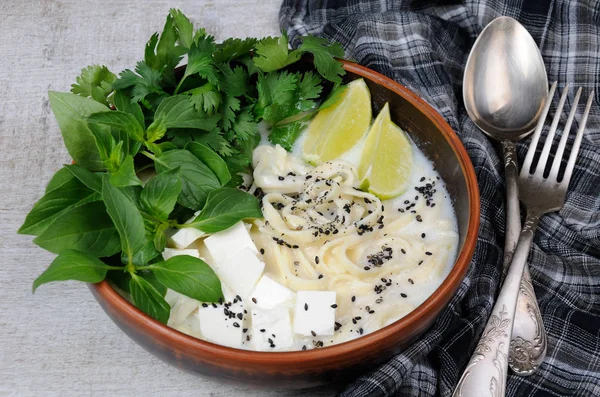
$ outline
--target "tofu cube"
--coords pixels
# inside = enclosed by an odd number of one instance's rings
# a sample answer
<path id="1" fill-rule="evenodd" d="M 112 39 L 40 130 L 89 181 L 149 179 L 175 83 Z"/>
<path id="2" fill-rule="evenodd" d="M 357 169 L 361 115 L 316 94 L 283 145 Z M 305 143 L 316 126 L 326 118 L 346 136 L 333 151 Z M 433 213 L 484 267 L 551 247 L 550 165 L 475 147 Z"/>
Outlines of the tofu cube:
<path id="1" fill-rule="evenodd" d="M 180 228 L 176 233 L 171 236 L 171 240 L 175 245 L 179 249 L 184 249 L 188 247 L 198 239 L 206 234 L 205 233 L 195 228 L 192 227 Z"/>
<path id="2" fill-rule="evenodd" d="M 252 302 L 256 302 L 255 305 L 263 309 L 271 309 L 277 306 L 291 307 L 295 294 L 295 293 L 281 284 L 275 281 L 266 275 L 263 275 L 250 295 Z"/>
<path id="3" fill-rule="evenodd" d="M 199 307 L 198 315 L 200 327 L 200 331 L 203 337 L 209 341 L 226 346 L 237 348 L 242 348 L 245 340 L 243 339 L 244 319 L 244 306 L 242 302 L 234 298 L 235 302 L 229 301 L 224 304 L 201 303 Z M 242 315 L 241 320 L 238 315 Z"/>
<path id="4" fill-rule="evenodd" d="M 164 248 L 166 249 L 162 252 L 162 256 L 165 261 L 171 258 L 172 257 L 180 255 L 188 255 L 196 258 L 200 258 L 199 251 L 196 249 L 180 249 Z"/>
<path id="5" fill-rule="evenodd" d="M 167 288 L 165 299 L 171 307 L 170 318 L 169 316 L 168 325 L 171 326 L 182 324 L 198 307 L 199 302 L 193 299 Z"/>
<path id="6" fill-rule="evenodd" d="M 252 318 L 252 338 L 254 346 L 257 350 L 266 351 L 289 348 L 294 345 L 294 338 L 288 309 L 279 307 L 279 308 L 268 310 L 255 309 L 251 310 Z"/>
<path id="7" fill-rule="evenodd" d="M 336 309 L 332 307 L 336 302 L 336 293 L 332 291 L 298 291 L 296 295 L 296 300 L 294 316 L 294 333 L 306 336 L 314 336 L 313 332 L 317 335 L 326 336 L 330 336 L 334 334 L 335 313 Z"/>
<path id="8" fill-rule="evenodd" d="M 254 251 L 247 246 L 220 264 L 215 270 L 220 280 L 226 284 L 234 293 L 239 295 L 245 299 L 248 298 L 262 274 L 265 266 L 263 262 L 258 259 Z"/>
<path id="9" fill-rule="evenodd" d="M 226 230 L 213 234 L 205 239 L 204 243 L 208 249 L 216 265 L 218 266 L 227 259 L 247 247 L 257 255 L 258 251 L 243 221 L 240 221 Z"/>

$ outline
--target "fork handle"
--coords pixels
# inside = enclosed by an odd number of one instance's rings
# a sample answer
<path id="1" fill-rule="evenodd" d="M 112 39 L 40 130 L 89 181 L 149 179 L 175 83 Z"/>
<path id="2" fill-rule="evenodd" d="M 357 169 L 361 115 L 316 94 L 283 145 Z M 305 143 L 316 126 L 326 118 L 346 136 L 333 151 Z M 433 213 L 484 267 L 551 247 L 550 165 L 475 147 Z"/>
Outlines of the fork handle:
<path id="1" fill-rule="evenodd" d="M 547 346 L 547 340 L 542 318 L 530 277 L 528 266 L 526 265 L 523 274 L 519 290 L 512 337 L 509 352 L 509 366 L 517 375 L 531 375 L 538 369 L 546 354 Z M 506 188 L 506 226 L 503 271 L 502 278 L 504 279 L 508 271 L 519 238 L 521 226 L 517 183 L 518 169 L 515 143 L 509 140 L 503 140 L 502 145 L 504 157 Z"/>
<path id="2" fill-rule="evenodd" d="M 454 391 L 453 396 L 458 397 L 505 396 L 506 377 L 507 375 L 509 346 L 511 338 L 520 283 L 535 231 L 541 214 L 534 210 L 528 210 L 526 220 L 520 235 L 516 249 L 507 275 L 493 310 L 474 352 Z"/>

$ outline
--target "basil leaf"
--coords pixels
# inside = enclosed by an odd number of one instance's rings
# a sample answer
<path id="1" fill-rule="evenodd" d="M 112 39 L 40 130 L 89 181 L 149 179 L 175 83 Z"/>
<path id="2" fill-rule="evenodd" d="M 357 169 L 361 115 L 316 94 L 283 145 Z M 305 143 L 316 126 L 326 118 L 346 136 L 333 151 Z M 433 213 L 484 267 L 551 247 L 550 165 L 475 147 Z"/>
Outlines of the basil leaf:
<path id="1" fill-rule="evenodd" d="M 49 282 L 56 281 L 74 280 L 93 283 L 97 283 L 105 279 L 107 272 L 110 267 L 97 258 L 86 253 L 74 250 L 65 250 L 59 254 L 45 271 L 33 281 L 33 293 L 41 285 Z"/>
<path id="2" fill-rule="evenodd" d="M 133 273 L 129 285 L 129 289 L 134 305 L 148 315 L 164 324 L 168 322 L 170 311 L 170 307 L 165 300 L 163 295 L 149 282 L 143 278 Z"/>
<path id="3" fill-rule="evenodd" d="M 77 165 L 68 165 L 64 167 L 67 170 L 88 188 L 96 192 L 101 194 L 102 190 L 102 184 L 101 177 L 82 167 Z"/>
<path id="4" fill-rule="evenodd" d="M 174 209 L 178 197 L 182 189 L 182 182 L 179 176 L 179 168 L 174 168 L 152 177 L 146 184 L 140 195 L 140 201 L 144 209 L 152 215 L 163 221 L 167 220 L 169 215 Z"/>
<path id="5" fill-rule="evenodd" d="M 100 159 L 104 163 L 105 167 L 109 167 L 109 162 L 111 155 L 114 151 L 116 145 L 116 141 L 111 132 L 107 127 L 99 124 L 88 124 L 88 128 L 93 136 L 95 144 L 99 154 Z"/>
<path id="6" fill-rule="evenodd" d="M 110 110 L 91 114 L 87 119 L 88 123 L 105 125 L 108 126 L 113 127 L 126 132 L 129 137 L 137 141 L 144 141 L 144 132 L 143 128 L 139 123 L 135 116 L 125 112 L 116 110 L 116 111 Z"/>
<path id="7" fill-rule="evenodd" d="M 115 106 L 117 110 L 125 112 L 133 115 L 138 122 L 143 129 L 145 126 L 145 121 L 144 117 L 143 112 L 140 105 L 136 102 L 132 102 L 130 98 L 121 90 L 116 90 L 114 96 L 113 100 Z"/>
<path id="8" fill-rule="evenodd" d="M 243 219 L 250 218 L 261 218 L 262 214 L 259 202 L 255 196 L 238 189 L 225 187 L 210 192 L 206 204 L 198 217 L 188 225 L 196 228 L 207 233 L 215 233 L 226 229 Z"/>
<path id="9" fill-rule="evenodd" d="M 227 165 L 223 159 L 220 156 L 207 146 L 198 142 L 190 142 L 185 145 L 184 149 L 189 151 L 210 168 L 217 177 L 222 186 L 228 183 L 231 178 Z"/>
<path id="10" fill-rule="evenodd" d="M 19 229 L 17 233 L 38 236 L 44 232 L 53 222 L 67 210 L 79 204 L 83 204 L 93 196 L 93 191 L 90 190 L 64 168 L 60 171 L 61 184 L 58 179 L 53 178 L 52 189 L 47 189 L 46 194 L 38 201 L 27 215 L 23 224 Z M 62 171 L 63 169 L 70 175 L 70 179 L 61 179 L 66 177 Z"/>
<path id="11" fill-rule="evenodd" d="M 142 266 L 147 265 L 150 261 L 160 255 L 160 252 L 155 249 L 153 238 L 154 236 L 152 232 L 146 230 L 144 243 L 140 249 L 133 254 L 132 261 L 133 265 Z M 124 254 L 122 257 L 122 261 L 126 263 L 129 258 Z"/>
<path id="12" fill-rule="evenodd" d="M 168 224 L 164 223 L 164 224 L 159 225 L 155 233 L 153 241 L 155 249 L 159 252 L 161 252 L 165 250 L 167 240 L 166 238 L 165 231 L 168 227 Z"/>
<path id="13" fill-rule="evenodd" d="M 220 281 L 212 269 L 203 261 L 197 258 L 185 255 L 175 256 L 165 261 L 150 265 L 151 269 L 161 283 L 173 290 L 194 299 L 204 302 L 215 302 L 223 297 Z"/>
<path id="14" fill-rule="evenodd" d="M 51 179 L 47 185 L 45 190 L 45 194 L 46 194 L 60 187 L 69 182 L 73 179 L 73 174 L 65 167 L 63 167 L 54 174 Z"/>
<path id="15" fill-rule="evenodd" d="M 182 190 L 178 197 L 178 203 L 188 208 L 196 210 L 202 208 L 209 192 L 220 187 L 220 182 L 213 172 L 202 162 L 189 151 L 180 149 L 167 151 L 156 157 L 155 165 L 156 169 L 159 174 L 178 167 L 180 168 L 179 175 L 182 182 Z"/>
<path id="16" fill-rule="evenodd" d="M 85 119 L 93 113 L 109 110 L 106 106 L 92 99 L 83 97 L 75 94 L 50 91 L 49 96 L 50 105 L 60 128 L 66 148 L 74 161 L 81 166 L 91 170 L 103 170 L 104 166 L 100 158 L 94 137 L 89 129 Z"/>
<path id="17" fill-rule="evenodd" d="M 106 277 L 109 280 L 126 293 L 130 293 L 129 287 L 129 283 L 131 279 L 131 274 L 125 270 L 124 266 L 123 269 L 115 270 L 109 270 Z"/>
<path id="18" fill-rule="evenodd" d="M 138 209 L 132 200 L 122 191 L 118 188 L 111 185 L 108 178 L 103 178 L 102 195 L 106 205 L 106 209 L 112 220 L 120 238 L 122 251 L 131 262 L 134 254 L 142 248 L 145 242 L 145 232 L 143 219 Z"/>
<path id="19" fill-rule="evenodd" d="M 164 99 L 160 104 L 156 110 L 155 119 L 160 119 L 164 120 L 167 129 L 176 128 L 186 128 L 199 129 L 209 131 L 215 127 L 220 118 L 220 115 L 215 115 L 208 117 L 205 113 L 196 111 L 187 95 L 176 95 Z"/>
<path id="20" fill-rule="evenodd" d="M 133 158 L 131 155 L 127 155 L 124 159 L 117 171 L 110 174 L 110 181 L 112 185 L 116 187 L 134 186 L 143 185 L 139 179 L 136 175 Z"/>
<path id="21" fill-rule="evenodd" d="M 99 257 L 103 257 L 113 255 L 119 251 L 118 235 L 102 201 L 93 201 L 69 209 L 56 218 L 48 228 L 35 239 L 34 243 L 47 250 L 57 254 L 69 249 L 81 251 Z"/>

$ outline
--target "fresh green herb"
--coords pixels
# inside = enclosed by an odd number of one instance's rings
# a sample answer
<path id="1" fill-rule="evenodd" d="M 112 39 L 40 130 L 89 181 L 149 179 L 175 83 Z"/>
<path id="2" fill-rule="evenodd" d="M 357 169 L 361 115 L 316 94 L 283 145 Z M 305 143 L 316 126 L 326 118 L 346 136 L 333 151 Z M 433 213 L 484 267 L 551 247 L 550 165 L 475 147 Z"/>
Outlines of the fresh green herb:
<path id="1" fill-rule="evenodd" d="M 164 324 L 166 324 L 169 318 L 170 311 L 170 307 L 164 298 L 164 295 L 151 283 L 144 278 L 133 273 L 131 273 L 131 278 L 129 284 L 129 291 L 134 304 L 147 314 Z"/>
<path id="2" fill-rule="evenodd" d="M 179 255 L 162 262 L 151 265 L 149 267 L 160 282 L 167 287 L 182 294 L 203 302 L 215 302 L 223 297 L 220 281 L 216 275 L 206 263 L 200 259 L 186 255 Z"/>
<path id="3" fill-rule="evenodd" d="M 103 201 L 92 201 L 74 207 L 62 213 L 38 236 L 34 239 L 34 243 L 47 250 L 57 254 L 69 249 L 74 249 L 100 257 L 110 256 L 120 251 L 117 231 L 106 211 Z"/>
<path id="4" fill-rule="evenodd" d="M 198 217 L 197 217 L 190 223 L 182 226 L 196 228 L 207 233 L 214 233 L 228 228 L 242 219 L 249 218 L 260 218 L 262 215 L 258 200 L 254 196 L 236 188 L 221 188 L 210 192 L 206 204 Z"/>
<path id="5" fill-rule="evenodd" d="M 107 265 L 97 258 L 88 254 L 74 250 L 65 250 L 58 255 L 51 264 L 33 283 L 33 292 L 42 284 L 54 281 L 74 280 L 86 282 L 95 283 L 102 281 L 106 276 L 108 270 L 115 269 L 122 271 L 118 268 Z"/>
<path id="6" fill-rule="evenodd" d="M 168 321 L 170 309 L 164 298 L 168 288 L 201 301 L 214 302 L 223 297 L 220 281 L 211 268 L 201 260 L 187 256 L 177 256 L 162 262 L 160 254 L 168 244 L 168 235 L 177 229 L 192 227 L 209 234 L 221 231 L 244 219 L 262 217 L 259 199 L 237 188 L 243 183 L 241 174 L 251 172 L 252 152 L 261 140 L 259 125 L 263 126 L 271 141 L 289 150 L 310 118 L 320 109 L 336 102 L 343 87 L 341 83 L 344 70 L 335 58 L 344 56 L 340 46 L 312 36 L 303 37 L 298 49 L 290 50 L 287 36 L 243 39 L 231 38 L 219 44 L 203 29 L 196 29 L 182 11 L 171 9 L 162 32 L 153 34 L 146 45 L 143 60 L 116 76 L 104 66 L 93 65 L 83 69 L 69 93 L 49 92 L 49 99 L 67 149 L 75 163 L 61 168 L 49 182 L 44 195 L 27 216 L 18 232 L 35 236 L 34 243 L 58 255 L 46 271 L 35 280 L 33 288 L 52 281 L 67 280 L 99 282 L 107 278 L 131 295 L 133 303 L 147 314 L 164 323 Z M 155 173 L 143 184 L 141 171 Z M 188 65 L 176 69 L 185 56 Z"/>

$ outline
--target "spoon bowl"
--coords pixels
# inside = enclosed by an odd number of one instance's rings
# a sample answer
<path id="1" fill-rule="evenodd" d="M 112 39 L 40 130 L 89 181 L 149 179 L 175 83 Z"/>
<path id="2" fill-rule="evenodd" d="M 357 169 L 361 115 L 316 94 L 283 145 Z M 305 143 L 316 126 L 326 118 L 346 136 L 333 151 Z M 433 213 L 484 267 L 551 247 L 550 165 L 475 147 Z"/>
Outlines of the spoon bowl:
<path id="1" fill-rule="evenodd" d="M 494 139 L 514 141 L 524 137 L 533 131 L 543 109 L 548 92 L 548 85 L 545 67 L 536 43 L 524 27 L 517 21 L 509 17 L 499 17 L 484 28 L 474 44 L 466 64 L 463 85 L 463 98 L 468 115 L 483 132 Z"/>

